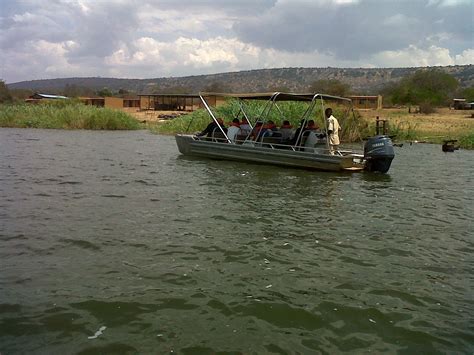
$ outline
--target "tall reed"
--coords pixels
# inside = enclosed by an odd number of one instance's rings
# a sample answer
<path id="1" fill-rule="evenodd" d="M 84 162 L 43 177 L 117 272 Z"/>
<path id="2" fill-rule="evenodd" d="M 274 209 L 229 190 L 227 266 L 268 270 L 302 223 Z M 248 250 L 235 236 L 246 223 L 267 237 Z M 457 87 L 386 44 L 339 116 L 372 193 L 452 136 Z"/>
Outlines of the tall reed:
<path id="1" fill-rule="evenodd" d="M 110 130 L 133 130 L 141 128 L 139 122 L 128 114 L 122 111 L 83 105 L 82 103 L 72 102 L 63 102 L 67 100 L 62 100 L 57 103 L 39 104 L 28 104 L 0 105 L 0 126 L 5 127 L 30 128 L 71 129 Z"/>

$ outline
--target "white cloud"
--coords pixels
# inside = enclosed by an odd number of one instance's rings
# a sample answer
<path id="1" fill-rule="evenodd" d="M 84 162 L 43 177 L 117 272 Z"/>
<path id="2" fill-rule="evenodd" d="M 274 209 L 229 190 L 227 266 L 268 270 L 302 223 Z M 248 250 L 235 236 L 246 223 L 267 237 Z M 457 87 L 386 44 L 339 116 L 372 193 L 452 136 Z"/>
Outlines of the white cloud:
<path id="1" fill-rule="evenodd" d="M 416 20 L 407 16 L 403 14 L 395 14 L 384 19 L 382 22 L 384 25 L 393 26 L 406 26 L 412 24 L 416 22 Z"/>
<path id="2" fill-rule="evenodd" d="M 455 56 L 455 63 L 458 65 L 464 65 L 473 64 L 474 62 L 474 49 L 467 49 L 469 50 L 465 50 L 460 54 Z"/>
<path id="3" fill-rule="evenodd" d="M 409 2 L 381 1 L 376 4 L 370 0 L 226 0 L 217 2 L 209 0 L 180 0 L 178 10 L 175 3 L 169 0 L 157 0 L 127 1 L 60 0 L 52 2 L 24 1 L 2 3 L 0 19 L 0 77 L 9 82 L 45 78 L 80 76 L 108 76 L 148 78 L 152 77 L 194 75 L 263 68 L 298 66 L 309 67 L 391 67 L 437 65 L 470 64 L 474 62 L 472 35 L 471 2 L 459 0 L 420 0 Z"/>
<path id="4" fill-rule="evenodd" d="M 455 61 L 448 49 L 432 46 L 427 49 L 421 49 L 411 44 L 408 48 L 396 51 L 384 51 L 373 56 L 374 66 L 395 67 L 406 67 L 429 66 L 439 66 L 454 65 Z"/>

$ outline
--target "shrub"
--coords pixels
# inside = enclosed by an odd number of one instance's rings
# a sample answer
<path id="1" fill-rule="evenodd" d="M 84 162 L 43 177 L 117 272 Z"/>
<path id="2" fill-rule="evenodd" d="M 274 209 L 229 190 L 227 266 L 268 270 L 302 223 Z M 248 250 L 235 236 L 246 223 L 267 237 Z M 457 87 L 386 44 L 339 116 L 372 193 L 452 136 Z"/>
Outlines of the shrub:
<path id="1" fill-rule="evenodd" d="M 419 105 L 419 112 L 423 114 L 431 114 L 436 112 L 436 110 L 434 106 L 429 102 L 424 102 Z"/>

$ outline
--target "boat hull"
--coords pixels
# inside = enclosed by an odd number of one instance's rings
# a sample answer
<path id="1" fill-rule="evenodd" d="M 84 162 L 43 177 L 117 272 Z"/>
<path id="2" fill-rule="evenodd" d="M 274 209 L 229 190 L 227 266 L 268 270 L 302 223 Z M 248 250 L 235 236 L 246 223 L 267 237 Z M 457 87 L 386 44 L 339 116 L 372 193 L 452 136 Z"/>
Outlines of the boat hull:
<path id="1" fill-rule="evenodd" d="M 290 167 L 329 171 L 359 171 L 363 169 L 364 165 L 360 159 L 360 156 L 350 155 L 343 156 L 317 153 L 317 150 L 305 148 L 306 151 L 295 151 L 291 149 L 275 149 L 270 145 L 255 146 L 252 141 L 247 144 L 241 144 L 223 143 L 198 139 L 191 135 L 185 135 L 177 134 L 176 140 L 180 153 L 184 155 L 197 156 L 226 160 L 231 160 L 283 166 Z"/>

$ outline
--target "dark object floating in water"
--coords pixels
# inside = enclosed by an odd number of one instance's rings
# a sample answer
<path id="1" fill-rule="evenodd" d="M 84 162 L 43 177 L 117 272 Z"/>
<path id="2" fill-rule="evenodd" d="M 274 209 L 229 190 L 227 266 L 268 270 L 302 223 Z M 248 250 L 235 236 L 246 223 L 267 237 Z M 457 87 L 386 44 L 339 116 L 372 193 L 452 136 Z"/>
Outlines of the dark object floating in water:
<path id="1" fill-rule="evenodd" d="M 445 140 L 443 141 L 442 150 L 444 152 L 454 152 L 454 151 L 459 149 L 459 145 L 457 142 L 457 140 Z"/>
<path id="2" fill-rule="evenodd" d="M 393 146 L 398 147 L 403 147 L 403 143 L 393 143 Z"/>

